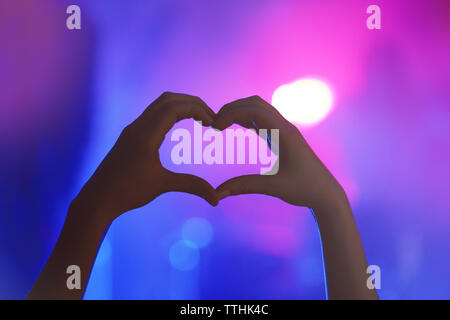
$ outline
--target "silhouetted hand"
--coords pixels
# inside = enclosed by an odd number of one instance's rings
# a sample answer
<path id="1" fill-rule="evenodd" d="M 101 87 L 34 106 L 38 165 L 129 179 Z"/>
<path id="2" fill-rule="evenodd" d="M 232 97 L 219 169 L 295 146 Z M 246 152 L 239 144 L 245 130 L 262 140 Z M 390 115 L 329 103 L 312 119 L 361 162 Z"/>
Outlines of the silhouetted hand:
<path id="1" fill-rule="evenodd" d="M 258 193 L 277 197 L 293 205 L 309 207 L 313 209 L 319 228 L 322 240 L 328 290 L 330 299 L 378 299 L 377 292 L 368 288 L 366 271 L 368 266 L 362 244 L 350 205 L 344 191 L 339 184 L 310 148 L 296 127 L 283 118 L 277 110 L 259 97 L 251 97 L 233 102 L 224 106 L 216 116 L 213 125 L 216 129 L 223 130 L 234 123 L 253 129 L 279 129 L 279 146 L 274 146 L 272 141 L 272 149 L 279 155 L 278 162 L 278 172 L 273 175 L 247 175 L 233 178 L 220 185 L 217 189 L 219 199 L 232 195 Z"/>
<path id="2" fill-rule="evenodd" d="M 101 207 L 103 212 L 109 212 L 106 222 L 110 223 L 119 215 L 129 210 L 143 206 L 165 192 L 176 191 L 190 193 L 202 197 L 212 205 L 216 206 L 218 200 L 215 190 L 208 182 L 194 175 L 174 173 L 164 168 L 159 160 L 159 148 L 166 134 L 177 121 L 188 118 L 202 121 L 203 125 L 210 126 L 213 121 L 214 113 L 200 98 L 188 95 L 171 93 L 164 93 L 147 108 L 136 120 L 124 129 L 114 146 L 102 162 L 94 174 L 77 197 Z"/>
<path id="3" fill-rule="evenodd" d="M 272 106 L 257 97 L 238 100 L 223 107 L 217 116 L 200 98 L 179 94 L 165 93 L 151 104 L 138 119 L 124 129 L 116 143 L 78 195 L 72 202 L 61 233 L 51 255 L 27 297 L 29 299 L 78 299 L 82 298 L 99 246 L 110 223 L 123 212 L 145 205 L 164 192 L 175 191 L 186 192 L 200 196 L 213 205 L 217 205 L 218 199 L 231 195 L 250 193 L 260 193 L 278 197 L 291 204 L 310 207 L 315 210 L 322 238 L 330 299 L 378 299 L 376 291 L 367 288 L 367 262 L 351 209 L 344 192 L 332 175 L 315 155 L 297 129 L 280 115 Z M 215 190 L 210 184 L 198 177 L 186 174 L 176 174 L 164 168 L 159 160 L 159 148 L 165 135 L 176 122 L 186 118 L 193 118 L 221 130 L 235 123 L 254 129 L 279 129 L 280 145 L 271 147 L 279 149 L 279 171 L 274 175 L 252 175 L 237 177 L 226 181 Z M 66 268 L 72 265 L 78 266 L 81 271 L 81 282 L 79 290 L 68 290 Z"/>
<path id="4" fill-rule="evenodd" d="M 51 255 L 26 299 L 82 299 L 98 249 L 109 226 L 114 219 L 126 211 L 145 205 L 163 193 L 171 191 L 185 192 L 197 195 L 205 199 L 212 205 L 217 205 L 217 194 L 210 184 L 198 177 L 186 174 L 176 174 L 164 168 L 159 160 L 159 148 L 166 134 L 176 122 L 186 118 L 193 118 L 208 126 L 213 122 L 214 112 L 199 98 L 182 94 L 164 93 L 156 100 L 131 124 L 125 128 L 115 144 L 86 184 L 70 205 L 63 228 Z M 79 272 L 79 287 L 75 289 L 67 287 L 68 275 L 66 271 L 69 266 L 75 266 Z"/>
<path id="5" fill-rule="evenodd" d="M 217 188 L 219 199 L 232 195 L 258 193 L 277 197 L 291 204 L 299 206 L 307 206 L 313 208 L 335 196 L 339 197 L 344 195 L 343 190 L 328 170 L 313 152 L 297 128 L 288 121 L 272 106 L 257 96 L 238 100 L 225 105 L 218 113 L 213 124 L 216 129 L 223 130 L 235 123 L 248 128 L 257 129 L 279 129 L 279 146 L 272 146 L 273 150 L 279 149 L 278 172 L 274 175 L 246 175 L 233 178 L 223 183 Z"/>

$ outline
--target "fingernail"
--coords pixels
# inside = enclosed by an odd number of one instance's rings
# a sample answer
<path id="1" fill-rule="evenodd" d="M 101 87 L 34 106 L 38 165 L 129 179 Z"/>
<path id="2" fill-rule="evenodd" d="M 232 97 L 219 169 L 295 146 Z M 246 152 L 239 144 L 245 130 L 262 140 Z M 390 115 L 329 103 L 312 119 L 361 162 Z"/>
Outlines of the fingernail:
<path id="1" fill-rule="evenodd" d="M 221 200 L 226 197 L 230 195 L 231 194 L 229 190 L 224 190 L 220 192 L 219 191 L 218 196 L 219 200 Z"/>

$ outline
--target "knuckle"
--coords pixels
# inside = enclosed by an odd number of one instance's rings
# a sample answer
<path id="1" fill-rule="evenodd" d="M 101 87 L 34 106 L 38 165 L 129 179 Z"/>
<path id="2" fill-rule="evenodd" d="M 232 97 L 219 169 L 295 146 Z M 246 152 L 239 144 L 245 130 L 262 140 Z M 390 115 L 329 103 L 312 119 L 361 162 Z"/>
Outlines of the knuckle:
<path id="1" fill-rule="evenodd" d="M 143 141 L 142 134 L 142 130 L 135 124 L 137 123 L 132 123 L 124 128 L 122 131 L 121 136 L 122 136 L 129 142 L 135 144 L 139 144 Z"/>
<path id="2" fill-rule="evenodd" d="M 160 97 L 162 100 L 166 100 L 173 96 L 173 93 L 168 91 L 166 91 L 162 93 Z"/>
<path id="3" fill-rule="evenodd" d="M 220 111 L 221 115 L 222 114 L 230 109 L 233 105 L 232 103 L 228 103 L 224 105 L 223 105 Z"/>
<path id="4" fill-rule="evenodd" d="M 261 96 L 255 95 L 257 96 L 254 96 L 255 101 L 259 103 L 265 103 L 265 100 L 260 97 Z"/>
<path id="5" fill-rule="evenodd" d="M 139 136 L 136 131 L 137 131 L 134 125 L 129 125 L 123 129 L 120 135 L 120 140 L 124 141 L 125 143 L 129 144 L 131 143 L 136 144 L 137 141 Z"/>
<path id="6" fill-rule="evenodd" d="M 198 96 L 192 96 L 192 99 L 198 102 L 203 102 L 203 100 Z"/>
<path id="7" fill-rule="evenodd" d="M 128 125 L 122 130 L 122 131 L 121 135 L 125 136 L 129 137 L 128 136 L 132 135 L 135 130 L 134 127 L 135 127 L 133 123 L 132 123 Z"/>
<path id="8" fill-rule="evenodd" d="M 196 96 L 192 96 L 192 102 L 197 105 L 201 107 L 205 106 L 206 104 L 200 97 Z"/>

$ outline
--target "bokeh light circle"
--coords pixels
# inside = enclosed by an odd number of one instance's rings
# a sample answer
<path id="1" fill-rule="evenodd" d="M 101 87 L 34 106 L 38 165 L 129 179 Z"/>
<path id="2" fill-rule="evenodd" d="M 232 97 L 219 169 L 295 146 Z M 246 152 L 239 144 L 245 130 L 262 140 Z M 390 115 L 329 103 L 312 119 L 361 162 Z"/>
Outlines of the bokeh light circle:
<path id="1" fill-rule="evenodd" d="M 204 247 L 208 245 L 212 239 L 213 235 L 213 229 L 211 225 L 208 220 L 201 218 L 197 217 L 193 217 L 185 222 L 182 228 L 182 237 L 186 244 L 190 246 L 194 246 L 198 248 Z"/>
<path id="2" fill-rule="evenodd" d="M 169 259 L 172 266 L 174 268 L 181 271 L 188 271 L 194 269 L 198 265 L 199 261 L 199 250 L 197 247 L 189 245 L 184 241 L 180 240 L 172 245 L 169 251 Z"/>
<path id="3" fill-rule="evenodd" d="M 282 85 L 276 89 L 272 97 L 272 104 L 287 120 L 298 123 L 302 125 L 313 125 L 318 123 L 324 119 L 329 113 L 331 111 L 333 100 L 333 95 L 331 90 L 327 84 L 319 79 L 311 78 L 304 78 L 297 81 L 287 84 Z"/>

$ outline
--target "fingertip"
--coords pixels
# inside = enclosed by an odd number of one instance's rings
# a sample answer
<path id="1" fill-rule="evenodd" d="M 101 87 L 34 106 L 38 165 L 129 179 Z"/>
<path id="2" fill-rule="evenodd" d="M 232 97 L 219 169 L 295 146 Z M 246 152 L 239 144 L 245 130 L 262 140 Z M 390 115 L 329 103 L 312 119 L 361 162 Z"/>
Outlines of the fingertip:
<path id="1" fill-rule="evenodd" d="M 218 192 L 218 199 L 221 200 L 231 195 L 231 194 L 230 190 L 225 190 L 227 189 L 223 190 L 222 190 Z"/>
<path id="2" fill-rule="evenodd" d="M 214 111 L 208 106 L 205 107 L 207 107 L 206 109 L 209 116 L 213 119 L 214 119 L 216 115 Z"/>
<path id="3" fill-rule="evenodd" d="M 211 196 L 206 199 L 209 204 L 210 204 L 214 207 L 216 207 L 218 204 L 219 200 L 216 194 L 215 194 Z"/>
<path id="4" fill-rule="evenodd" d="M 208 184 L 210 183 L 205 182 L 204 191 L 198 194 L 205 199 L 208 203 L 214 207 L 218 205 L 218 201 L 219 201 L 216 190 L 210 185 Z M 207 183 L 207 187 L 206 185 Z"/>
<path id="5" fill-rule="evenodd" d="M 212 123 L 212 127 L 217 130 L 220 131 L 222 131 L 228 127 L 230 126 L 228 125 L 224 121 L 216 120 Z"/>
<path id="6" fill-rule="evenodd" d="M 205 122 L 204 120 L 202 124 L 204 126 L 208 126 L 208 127 L 212 125 L 214 120 L 210 117 L 206 117 L 208 118 L 205 118 Z"/>
<path id="7" fill-rule="evenodd" d="M 205 113 L 200 119 L 200 117 L 196 117 L 195 120 L 196 121 L 201 125 L 203 126 L 207 126 L 208 127 L 212 125 L 214 121 L 212 117 Z"/>
<path id="8" fill-rule="evenodd" d="M 216 207 L 217 206 L 219 201 L 217 193 L 215 189 L 206 181 L 205 182 L 204 190 L 203 194 L 204 199 L 214 207 Z"/>

